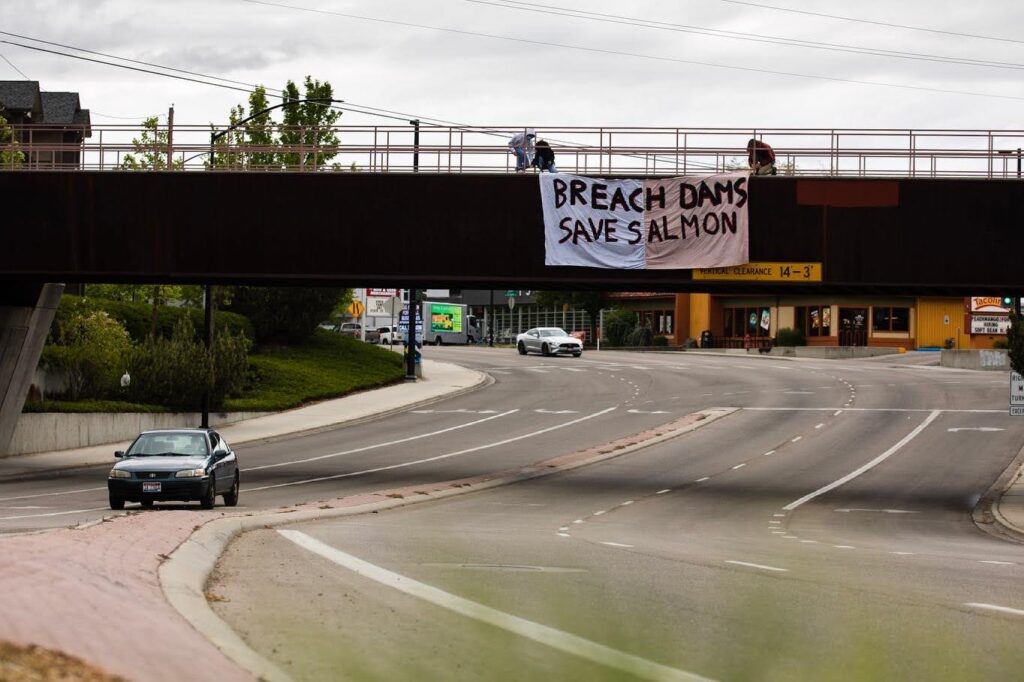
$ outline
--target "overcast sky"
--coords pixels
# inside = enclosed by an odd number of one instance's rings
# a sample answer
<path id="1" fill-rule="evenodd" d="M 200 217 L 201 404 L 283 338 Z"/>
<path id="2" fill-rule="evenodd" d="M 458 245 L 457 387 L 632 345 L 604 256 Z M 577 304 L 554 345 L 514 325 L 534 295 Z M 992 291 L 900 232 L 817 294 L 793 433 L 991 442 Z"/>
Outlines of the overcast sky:
<path id="1" fill-rule="evenodd" d="M 542 42 L 645 55 L 655 59 L 504 40 L 247 3 L 242 0 L 26 0 L 0 15 L 0 30 L 280 89 L 286 80 L 309 75 L 332 82 L 337 97 L 356 103 L 478 125 L 577 125 L 798 127 L 1019 128 L 1024 89 L 1020 69 L 948 64 L 776 45 L 541 14 L 460 0 L 280 0 L 283 4 Z M 802 15 L 717 0 L 674 0 L 619 2 L 604 0 L 534 0 L 541 6 L 571 8 L 690 26 L 870 48 L 1024 65 L 1024 43 L 954 36 Z M 229 107 L 245 99 L 245 94 L 153 76 L 0 44 L 0 53 L 46 90 L 77 90 L 96 124 L 125 122 L 114 118 L 164 114 L 173 102 L 179 123 L 225 121 Z M 751 0 L 758 3 L 992 37 L 1024 40 L 1024 3 L 995 0 L 983 2 L 936 2 Z M 939 93 L 722 68 L 671 61 L 679 60 L 923 88 L 967 91 L 1018 99 Z M 0 79 L 20 79 L 15 69 L 0 59 Z M 348 113 L 341 122 L 364 123 L 373 119 Z"/>

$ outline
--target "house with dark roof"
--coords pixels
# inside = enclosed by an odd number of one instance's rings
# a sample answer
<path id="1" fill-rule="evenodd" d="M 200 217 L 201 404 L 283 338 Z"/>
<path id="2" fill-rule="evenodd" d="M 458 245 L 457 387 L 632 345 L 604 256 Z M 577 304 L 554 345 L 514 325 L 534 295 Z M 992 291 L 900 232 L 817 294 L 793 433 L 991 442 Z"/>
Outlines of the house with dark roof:
<path id="1" fill-rule="evenodd" d="M 41 91 L 38 81 L 0 81 L 0 113 L 13 128 L 14 138 L 27 153 L 25 168 L 65 168 L 78 166 L 81 161 L 81 149 L 85 139 L 91 136 L 91 119 L 89 109 L 81 109 L 79 94 L 75 92 L 51 92 Z"/>

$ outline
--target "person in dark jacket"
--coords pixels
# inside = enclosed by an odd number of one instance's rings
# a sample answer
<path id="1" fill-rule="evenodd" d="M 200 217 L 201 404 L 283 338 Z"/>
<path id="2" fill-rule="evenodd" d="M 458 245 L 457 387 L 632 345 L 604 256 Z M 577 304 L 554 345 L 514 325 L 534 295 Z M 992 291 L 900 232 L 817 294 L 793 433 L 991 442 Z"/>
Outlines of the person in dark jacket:
<path id="1" fill-rule="evenodd" d="M 544 140 L 537 140 L 535 147 L 535 154 L 533 163 L 541 172 L 548 171 L 546 172 L 557 173 L 558 171 L 554 162 L 555 156 L 553 151 L 549 144 Z"/>
<path id="2" fill-rule="evenodd" d="M 747 146 L 749 167 L 755 175 L 774 175 L 778 172 L 775 165 L 776 159 L 774 151 L 770 145 L 761 141 L 754 139 L 749 139 Z"/>

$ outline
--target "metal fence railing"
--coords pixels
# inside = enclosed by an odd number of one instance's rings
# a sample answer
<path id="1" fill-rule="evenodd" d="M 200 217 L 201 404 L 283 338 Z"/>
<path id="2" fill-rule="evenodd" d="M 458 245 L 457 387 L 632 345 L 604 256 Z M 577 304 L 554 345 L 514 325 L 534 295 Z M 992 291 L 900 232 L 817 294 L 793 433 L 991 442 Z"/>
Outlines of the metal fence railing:
<path id="1" fill-rule="evenodd" d="M 436 126 L 420 124 L 418 145 L 414 144 L 413 126 L 341 126 L 329 128 L 274 128 L 274 144 L 255 143 L 243 128 L 223 137 L 210 149 L 211 126 L 178 125 L 153 129 L 114 125 L 92 126 L 83 140 L 83 130 L 41 125 L 10 125 L 13 142 L 0 143 L 0 166 L 4 169 L 78 170 L 175 169 L 194 171 L 209 169 L 212 155 L 214 170 L 329 172 L 412 172 L 416 156 L 420 173 L 512 173 L 516 164 L 506 140 L 523 128 Z M 556 153 L 556 163 L 561 172 L 595 175 L 699 175 L 746 167 L 746 143 L 752 136 L 767 142 L 775 149 L 779 174 L 827 176 L 1019 178 L 1024 130 L 952 130 L 740 128 L 552 127 L 537 130 L 538 137 L 548 140 Z"/>

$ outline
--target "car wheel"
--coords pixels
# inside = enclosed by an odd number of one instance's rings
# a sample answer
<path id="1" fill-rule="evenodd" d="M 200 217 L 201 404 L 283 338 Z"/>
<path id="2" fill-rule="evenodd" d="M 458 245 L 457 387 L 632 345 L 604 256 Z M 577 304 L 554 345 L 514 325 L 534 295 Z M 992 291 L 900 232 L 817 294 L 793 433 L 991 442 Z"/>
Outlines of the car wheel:
<path id="1" fill-rule="evenodd" d="M 239 496 L 239 476 L 236 472 L 231 490 L 223 495 L 223 499 L 226 506 L 233 507 L 238 504 Z"/>
<path id="2" fill-rule="evenodd" d="M 216 480 L 215 475 L 211 472 L 208 488 L 200 502 L 201 508 L 206 509 L 213 509 L 216 502 Z"/>
<path id="3" fill-rule="evenodd" d="M 123 510 L 125 506 L 125 501 L 123 498 L 110 494 L 109 497 L 109 505 L 112 510 Z"/>
<path id="4" fill-rule="evenodd" d="M 542 355 L 547 356 L 551 353 L 550 352 L 549 347 L 547 343 L 542 344 L 541 352 L 542 350 Z"/>
<path id="5" fill-rule="evenodd" d="M 154 501 L 149 499 L 145 499 L 147 500 L 140 500 L 140 503 L 142 507 L 147 508 L 152 508 L 154 504 Z"/>
<path id="6" fill-rule="evenodd" d="M 526 347 L 525 347 L 524 343 L 520 341 L 517 346 L 518 353 L 521 355 L 526 355 L 527 353 Z"/>
<path id="7" fill-rule="evenodd" d="M 436 346 L 442 346 L 443 342 L 441 337 L 437 337 L 434 342 L 435 347 Z"/>

